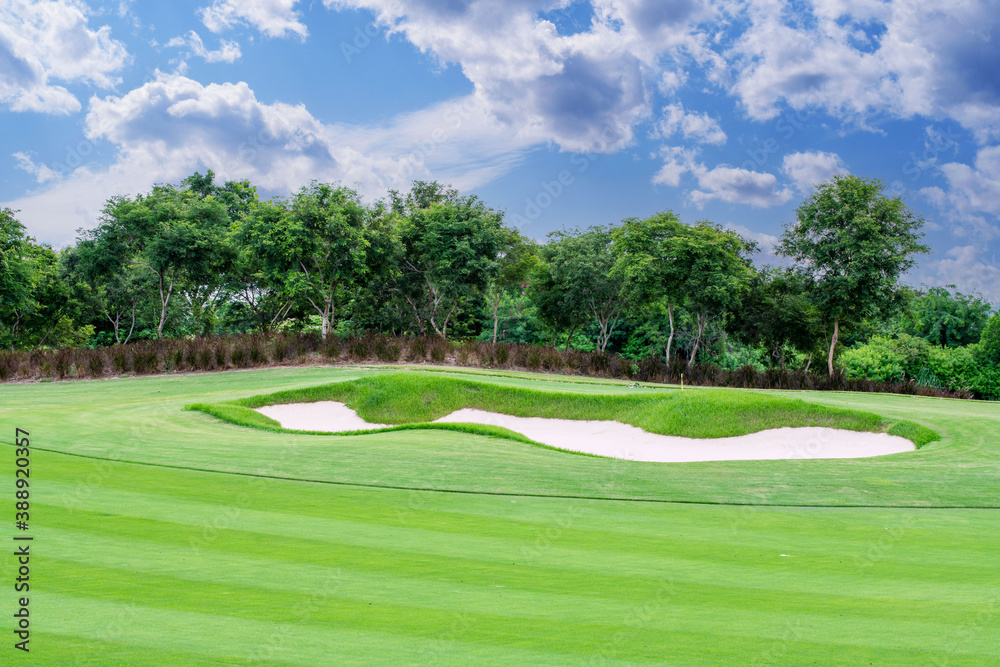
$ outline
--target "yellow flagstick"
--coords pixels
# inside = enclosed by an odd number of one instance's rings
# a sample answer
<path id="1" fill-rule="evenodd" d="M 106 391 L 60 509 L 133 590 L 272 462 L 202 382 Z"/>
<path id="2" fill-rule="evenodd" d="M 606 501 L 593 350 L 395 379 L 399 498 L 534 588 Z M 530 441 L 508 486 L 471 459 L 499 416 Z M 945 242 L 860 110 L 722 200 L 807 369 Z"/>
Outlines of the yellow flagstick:
<path id="1" fill-rule="evenodd" d="M 683 391 L 684 385 L 684 377 L 682 372 L 681 377 L 681 391 Z"/>

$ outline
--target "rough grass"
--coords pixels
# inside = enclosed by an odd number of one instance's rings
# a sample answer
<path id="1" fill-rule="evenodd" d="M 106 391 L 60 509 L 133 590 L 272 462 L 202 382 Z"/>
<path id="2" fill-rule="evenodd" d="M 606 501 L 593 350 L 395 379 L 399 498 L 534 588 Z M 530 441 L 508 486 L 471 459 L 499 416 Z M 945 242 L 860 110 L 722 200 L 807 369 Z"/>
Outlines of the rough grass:
<path id="1" fill-rule="evenodd" d="M 630 394 L 608 395 L 584 395 L 478 382 L 467 379 L 420 373 L 389 373 L 347 381 L 253 396 L 225 403 L 188 405 L 186 409 L 203 411 L 230 423 L 279 431 L 281 425 L 253 410 L 266 405 L 324 401 L 344 402 L 368 422 L 401 425 L 428 423 L 464 407 L 523 417 L 540 417 L 582 420 L 616 420 L 654 433 L 695 438 L 714 438 L 744 435 L 771 428 L 819 426 L 858 431 L 887 432 L 910 439 L 919 447 L 940 438 L 934 431 L 912 423 L 892 423 L 871 412 L 824 407 L 796 399 L 745 392 L 706 390 L 685 392 L 640 390 Z"/>

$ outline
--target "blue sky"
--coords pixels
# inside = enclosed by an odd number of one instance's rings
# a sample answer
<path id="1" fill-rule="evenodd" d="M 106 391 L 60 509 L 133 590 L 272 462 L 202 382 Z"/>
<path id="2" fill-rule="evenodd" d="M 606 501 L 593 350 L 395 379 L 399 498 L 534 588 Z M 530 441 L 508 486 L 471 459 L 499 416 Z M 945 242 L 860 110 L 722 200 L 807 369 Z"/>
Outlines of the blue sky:
<path id="1" fill-rule="evenodd" d="M 370 201 L 419 179 L 439 179 L 506 211 L 507 219 L 538 240 L 554 229 L 612 223 L 672 208 L 686 222 L 708 219 L 731 227 L 761 243 L 760 263 L 774 262 L 771 247 L 813 185 L 843 171 L 879 179 L 928 220 L 926 240 L 934 249 L 906 279 L 913 284 L 952 284 L 1000 303 L 1000 16 L 994 0 L 956 0 L 942 13 L 940 4 L 915 0 L 438 0 L 203 0 L 148 4 L 125 0 L 11 0 L 0 7 L 0 206 L 10 206 L 37 239 L 60 247 L 75 240 L 77 228 L 93 226 L 108 196 L 146 192 L 155 182 L 178 182 L 193 171 L 212 169 L 223 179 L 250 178 L 266 196 L 288 194 L 314 179 L 352 184 Z"/>

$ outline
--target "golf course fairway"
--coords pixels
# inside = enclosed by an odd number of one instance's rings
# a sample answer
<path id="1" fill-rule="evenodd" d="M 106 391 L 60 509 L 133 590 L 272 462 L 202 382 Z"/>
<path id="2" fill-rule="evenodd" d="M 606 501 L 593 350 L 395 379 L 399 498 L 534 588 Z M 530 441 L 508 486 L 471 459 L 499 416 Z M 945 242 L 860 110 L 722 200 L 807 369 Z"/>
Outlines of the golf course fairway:
<path id="1" fill-rule="evenodd" d="M 1000 404 L 888 395 L 631 387 L 619 382 L 547 375 L 391 368 L 308 367 L 93 381 L 0 385 L 0 428 L 5 446 L 0 486 L 6 507 L 0 612 L 7 620 L 0 665 L 342 665 L 357 664 L 524 665 L 704 664 L 993 665 L 1000 659 Z M 450 409 L 471 381 L 507 397 L 528 391 L 560 395 L 550 400 L 583 405 L 589 419 L 604 405 L 650 421 L 660 401 L 671 404 L 668 431 L 709 438 L 733 428 L 758 430 L 783 410 L 807 420 L 846 419 L 837 427 L 879 431 L 899 425 L 919 441 L 917 451 L 863 459 L 647 463 L 570 454 L 484 428 L 425 428 L 423 412 Z M 240 407 L 276 392 L 302 392 L 317 401 L 318 387 L 357 380 L 356 410 L 376 422 L 365 406 L 396 405 L 399 413 L 376 416 L 400 428 L 359 435 L 315 435 L 239 423 L 239 416 L 183 408 L 196 404 Z M 15 649 L 18 568 L 12 539 L 31 535 L 30 653 Z M 30 433 L 31 530 L 15 529 L 15 428 Z"/>

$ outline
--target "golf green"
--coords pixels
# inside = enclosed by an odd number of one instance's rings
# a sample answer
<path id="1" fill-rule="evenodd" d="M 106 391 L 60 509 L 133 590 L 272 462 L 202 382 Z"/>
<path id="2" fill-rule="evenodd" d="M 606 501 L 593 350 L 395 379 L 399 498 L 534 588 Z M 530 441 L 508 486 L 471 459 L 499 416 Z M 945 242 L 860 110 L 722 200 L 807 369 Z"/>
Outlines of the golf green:
<path id="1" fill-rule="evenodd" d="M 410 664 L 997 664 L 1000 652 L 1000 405 L 914 397 L 803 392 L 790 394 L 810 405 L 866 411 L 890 422 L 911 420 L 942 436 L 912 452 L 868 459 L 763 461 L 669 464 L 629 462 L 573 455 L 503 438 L 457 431 L 409 430 L 354 436 L 301 435 L 246 428 L 182 407 L 386 375 L 387 369 L 317 367 L 101 381 L 0 385 L 0 431 L 12 446 L 16 427 L 31 433 L 31 519 L 28 534 L 14 529 L 15 449 L 9 446 L 0 474 L 0 496 L 10 499 L 4 539 L 31 534 L 30 654 L 17 650 L 12 632 L 0 647 L 3 664 L 49 665 Z M 614 398 L 675 392 L 569 378 L 438 372 L 433 377 L 469 378 L 503 387 Z M 14 630 L 16 556 L 0 558 L 0 611 Z M 788 396 L 784 393 L 710 390 L 703 405 L 717 405 L 719 393 Z M 684 392 L 684 409 L 697 410 L 699 388 Z"/>

